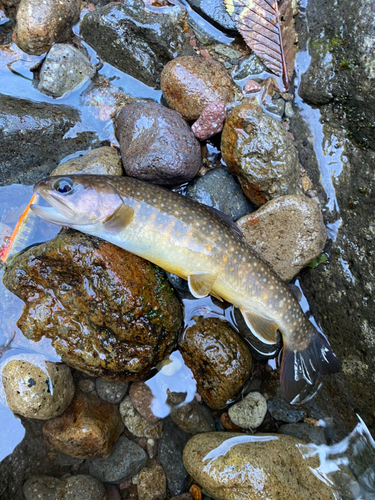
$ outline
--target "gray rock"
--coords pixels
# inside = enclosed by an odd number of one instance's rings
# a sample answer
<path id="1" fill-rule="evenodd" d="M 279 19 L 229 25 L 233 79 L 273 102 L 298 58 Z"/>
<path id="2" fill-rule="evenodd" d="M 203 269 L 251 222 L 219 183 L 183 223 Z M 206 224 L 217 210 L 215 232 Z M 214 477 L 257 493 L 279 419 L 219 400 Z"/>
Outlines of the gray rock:
<path id="1" fill-rule="evenodd" d="M 189 4 L 200 14 L 205 18 L 206 18 L 213 24 L 232 34 L 237 33 L 237 30 L 235 24 L 227 12 L 224 3 L 220 0 L 189 0 Z"/>
<path id="2" fill-rule="evenodd" d="M 237 223 L 244 235 L 245 240 L 278 274 L 284 281 L 289 282 L 304 267 L 321 253 L 326 243 L 327 234 L 320 208 L 315 200 L 301 195 L 291 195 L 287 196 L 281 196 L 270 201 L 248 216 L 242 217 Z"/>
<path id="3" fill-rule="evenodd" d="M 214 50 L 216 53 L 227 58 L 235 60 L 241 58 L 243 54 L 239 51 L 234 49 L 228 45 L 224 44 L 217 44 L 219 45 L 215 45 Z"/>
<path id="4" fill-rule="evenodd" d="M 242 59 L 236 68 L 232 73 L 232 78 L 236 81 L 240 81 L 246 79 L 251 79 L 258 75 L 262 75 L 263 73 L 267 72 L 267 69 L 258 57 L 254 54 L 250 54 Z"/>
<path id="5" fill-rule="evenodd" d="M 277 119 L 264 112 L 254 101 L 250 99 L 235 107 L 228 115 L 224 125 L 221 140 L 221 150 L 223 158 L 229 170 L 236 173 L 246 196 L 254 203 L 259 206 L 271 199 L 283 195 L 299 193 L 298 185 L 300 172 L 298 154 L 288 132 Z"/>
<path id="6" fill-rule="evenodd" d="M 217 168 L 207 172 L 205 175 L 197 179 L 187 187 L 186 196 L 201 203 L 212 207 L 220 211 L 229 216 L 235 221 L 239 218 L 254 211 L 255 207 L 251 205 L 244 195 L 240 186 L 226 169 L 222 168 Z"/>
<path id="7" fill-rule="evenodd" d="M 109 458 L 104 460 L 92 460 L 89 464 L 89 471 L 91 475 L 101 481 L 112 484 L 120 484 L 136 475 L 146 464 L 147 460 L 147 456 L 144 450 L 135 443 L 122 435 L 117 442 L 113 451 Z"/>
<path id="8" fill-rule="evenodd" d="M 189 126 L 177 112 L 156 103 L 149 102 L 128 105 L 122 108 L 116 119 L 116 136 L 119 140 L 123 164 L 127 175 L 162 185 L 173 185 L 189 181 L 197 175 L 201 165 L 201 150 L 199 142 L 194 136 Z M 147 126 L 140 127 L 139 123 L 147 121 Z"/>
<path id="9" fill-rule="evenodd" d="M 270 102 L 265 104 L 265 108 L 268 112 L 280 117 L 283 117 L 285 108 L 285 103 L 284 99 L 280 98 L 273 98 Z"/>
<path id="10" fill-rule="evenodd" d="M 64 467 L 68 467 L 75 466 L 79 465 L 83 463 L 83 459 L 81 459 L 67 455 L 66 454 L 59 451 L 58 450 L 56 457 L 56 463 L 61 466 Z"/>
<path id="11" fill-rule="evenodd" d="M 17 183 L 24 184 L 33 184 L 50 173 L 65 156 L 76 151 L 88 149 L 98 140 L 94 132 L 82 132 L 71 138 L 69 133 L 81 120 L 77 110 L 65 105 L 54 105 L 43 103 L 37 103 L 0 94 L 0 183 L 4 185 Z"/>
<path id="12" fill-rule="evenodd" d="M 246 429 L 251 429 L 259 427 L 262 423 L 267 413 L 267 402 L 263 395 L 257 392 L 251 392 L 241 401 L 235 404 L 229 408 L 228 413 L 231 421 L 240 427 Z"/>
<path id="13" fill-rule="evenodd" d="M 306 442 L 307 443 L 313 443 L 317 445 L 327 444 L 327 442 L 324 431 L 322 427 L 305 423 L 295 423 L 293 424 L 288 424 L 282 425 L 279 429 L 279 433 L 291 436 Z"/>
<path id="14" fill-rule="evenodd" d="M 150 422 L 143 417 L 134 407 L 129 396 L 127 396 L 120 405 L 120 413 L 125 426 L 131 433 L 138 437 L 144 437 L 156 439 L 160 438 L 162 434 L 163 422 L 160 420 L 156 422 Z"/>
<path id="15" fill-rule="evenodd" d="M 163 13 L 155 13 L 146 8 L 143 2 L 139 0 L 129 0 L 125 5 L 118 3 L 112 3 L 87 14 L 82 21 L 81 33 L 85 41 L 91 45 L 102 59 L 135 78 L 152 87 L 158 87 L 161 73 L 163 66 L 177 55 L 193 55 L 195 50 L 190 46 L 188 37 L 181 28 L 187 17 L 186 10 L 179 6 L 170 7 L 163 9 Z"/>
<path id="16" fill-rule="evenodd" d="M 101 378 L 96 378 L 96 391 L 99 397 L 105 401 L 115 404 L 119 403 L 125 395 L 128 389 L 128 383 L 122 383 L 107 381 Z"/>
<path id="17" fill-rule="evenodd" d="M 163 467 L 167 480 L 167 485 L 169 490 L 172 495 L 178 495 L 184 491 L 188 475 L 188 474 L 182 462 L 182 455 L 184 447 L 190 436 L 177 427 L 169 417 L 164 420 L 164 433 L 159 441 L 158 456 Z"/>
<path id="18" fill-rule="evenodd" d="M 268 401 L 268 411 L 271 416 L 275 419 L 281 421 L 291 423 L 295 423 L 301 421 L 306 415 L 306 411 L 290 404 L 285 400 L 278 397 L 274 397 Z"/>
<path id="19" fill-rule="evenodd" d="M 84 54 L 74 46 L 67 44 L 55 44 L 49 51 L 40 71 L 40 81 L 37 89 L 41 92 L 54 97 L 60 97 L 70 92 L 87 79 L 93 77 L 96 71 L 95 68 Z"/>
<path id="20" fill-rule="evenodd" d="M 188 403 L 172 409 L 170 415 L 171 418 L 178 427 L 186 433 L 195 434 L 202 432 L 209 432 L 215 430 L 215 426 L 214 419 L 208 409 L 204 406 L 197 403 L 198 402 L 194 400 Z"/>
<path id="21" fill-rule="evenodd" d="M 31 477 L 25 483 L 23 489 L 26 500 L 75 500 L 79 498 L 81 500 L 107 500 L 107 496 L 105 488 L 98 480 L 88 475 L 76 475 L 60 479 L 51 476 L 41 475 Z"/>

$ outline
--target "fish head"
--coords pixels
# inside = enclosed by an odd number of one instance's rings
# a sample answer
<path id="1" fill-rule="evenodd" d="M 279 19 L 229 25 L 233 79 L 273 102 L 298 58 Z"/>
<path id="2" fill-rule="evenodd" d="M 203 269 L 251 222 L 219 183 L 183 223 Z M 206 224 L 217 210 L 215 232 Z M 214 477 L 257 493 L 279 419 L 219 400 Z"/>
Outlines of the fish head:
<path id="1" fill-rule="evenodd" d="M 82 174 L 81 175 L 63 176 L 52 176 L 39 181 L 34 187 L 34 193 L 39 195 L 49 203 L 50 207 L 44 207 L 37 205 L 31 205 L 31 210 L 40 217 L 48 222 L 56 224 L 80 229 L 83 226 L 94 228 L 101 225 L 104 221 L 110 217 L 117 208 L 121 206 L 122 200 L 114 187 L 108 181 L 105 176 L 98 176 Z"/>

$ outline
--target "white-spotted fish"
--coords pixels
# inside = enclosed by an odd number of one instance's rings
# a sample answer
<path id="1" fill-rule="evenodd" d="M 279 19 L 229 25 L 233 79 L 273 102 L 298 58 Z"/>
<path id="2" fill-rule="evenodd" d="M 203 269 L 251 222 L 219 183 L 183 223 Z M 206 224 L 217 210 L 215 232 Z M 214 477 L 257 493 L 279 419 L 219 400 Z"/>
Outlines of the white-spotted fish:
<path id="1" fill-rule="evenodd" d="M 198 298 L 211 294 L 224 299 L 240 309 L 249 329 L 263 342 L 271 344 L 277 342 L 277 331 L 281 332 L 284 347 L 281 370 L 281 386 L 287 398 L 296 401 L 307 393 L 306 389 L 315 387 L 320 375 L 337 372 L 340 365 L 326 340 L 305 316 L 291 291 L 271 269 L 242 239 L 240 231 L 233 222 L 229 226 L 225 216 L 206 206 L 158 186 L 127 177 L 78 175 L 66 177 L 50 177 L 39 182 L 34 189 L 35 194 L 41 195 L 51 206 L 47 208 L 32 205 L 31 209 L 46 221 L 70 227 L 80 231 L 106 240 L 150 261 L 166 270 L 188 281 L 191 293 Z"/>

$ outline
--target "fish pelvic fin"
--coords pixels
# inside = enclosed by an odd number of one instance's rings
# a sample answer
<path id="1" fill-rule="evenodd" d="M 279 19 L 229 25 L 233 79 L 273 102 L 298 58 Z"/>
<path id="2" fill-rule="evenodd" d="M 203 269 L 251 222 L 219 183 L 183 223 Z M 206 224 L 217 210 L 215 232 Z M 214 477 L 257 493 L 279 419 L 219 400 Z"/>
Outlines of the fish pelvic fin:
<path id="1" fill-rule="evenodd" d="M 115 233 L 120 232 L 126 228 L 132 221 L 134 217 L 134 209 L 131 207 L 122 203 L 103 223 L 103 226 L 105 230 L 111 233 Z"/>
<path id="2" fill-rule="evenodd" d="M 278 335 L 277 333 L 278 327 L 273 321 L 266 318 L 252 311 L 248 311 L 240 308 L 241 313 L 248 327 L 255 336 L 262 342 L 266 344 L 273 344 L 277 343 L 278 339 Z"/>
<path id="3" fill-rule="evenodd" d="M 302 351 L 293 350 L 292 346 L 284 345 L 281 365 L 280 382 L 281 387 L 284 397 L 292 403 L 302 403 L 308 400 L 315 394 L 319 387 L 319 380 L 321 375 L 337 373 L 340 369 L 340 363 L 331 348 L 328 342 L 323 335 L 318 332 L 312 324 L 311 325 L 314 331 L 310 344 Z"/>
<path id="4" fill-rule="evenodd" d="M 205 297 L 211 293 L 211 290 L 217 278 L 218 274 L 202 273 L 198 273 L 196 274 L 192 274 L 188 276 L 188 283 L 189 289 L 192 295 L 197 298 L 201 298 Z"/>

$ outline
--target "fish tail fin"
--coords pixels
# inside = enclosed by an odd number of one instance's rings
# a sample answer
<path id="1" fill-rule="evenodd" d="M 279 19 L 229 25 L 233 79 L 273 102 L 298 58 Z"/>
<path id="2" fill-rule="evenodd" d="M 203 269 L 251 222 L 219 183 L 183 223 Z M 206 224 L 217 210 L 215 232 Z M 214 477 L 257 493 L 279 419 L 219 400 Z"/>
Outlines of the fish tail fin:
<path id="1" fill-rule="evenodd" d="M 313 329 L 313 335 L 309 344 L 305 349 L 300 351 L 291 349 L 288 345 L 284 345 L 281 365 L 280 384 L 285 397 L 292 403 L 301 403 L 311 398 L 316 392 L 319 387 L 319 379 L 321 375 L 336 373 L 340 370 L 340 363 L 331 348 L 328 342 L 322 334 L 317 331 L 315 327 L 311 325 Z"/>

